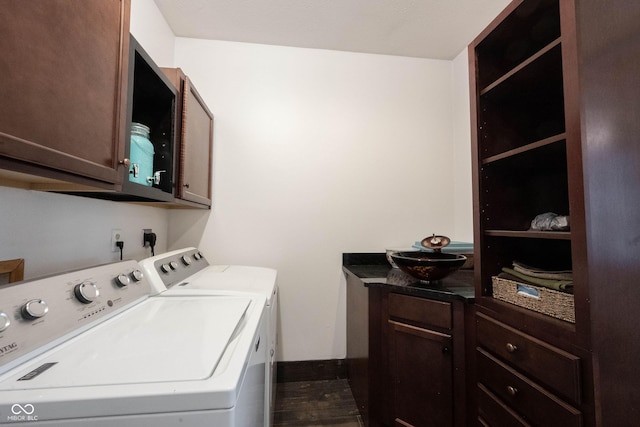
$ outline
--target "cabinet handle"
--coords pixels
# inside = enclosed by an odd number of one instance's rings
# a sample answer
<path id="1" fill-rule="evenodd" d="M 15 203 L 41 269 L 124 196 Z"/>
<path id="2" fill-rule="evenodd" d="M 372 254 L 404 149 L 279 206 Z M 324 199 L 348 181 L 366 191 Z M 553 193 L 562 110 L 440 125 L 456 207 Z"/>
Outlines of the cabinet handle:
<path id="1" fill-rule="evenodd" d="M 508 386 L 506 387 L 507 393 L 511 396 L 516 396 L 517 392 L 518 394 L 518 389 L 512 386 Z"/>
<path id="2" fill-rule="evenodd" d="M 506 350 L 510 353 L 515 353 L 517 351 L 518 347 L 516 345 L 509 343 L 507 343 L 506 346 Z"/>
<path id="3" fill-rule="evenodd" d="M 449 352 L 449 347 L 446 347 L 446 346 L 442 348 L 442 353 L 444 354 L 448 354 Z"/>
<path id="4" fill-rule="evenodd" d="M 119 164 L 128 167 L 130 166 L 130 159 L 126 158 L 122 159 L 124 160 L 119 161 Z"/>
<path id="5" fill-rule="evenodd" d="M 189 183 L 185 183 L 183 186 L 188 189 L 190 187 Z"/>

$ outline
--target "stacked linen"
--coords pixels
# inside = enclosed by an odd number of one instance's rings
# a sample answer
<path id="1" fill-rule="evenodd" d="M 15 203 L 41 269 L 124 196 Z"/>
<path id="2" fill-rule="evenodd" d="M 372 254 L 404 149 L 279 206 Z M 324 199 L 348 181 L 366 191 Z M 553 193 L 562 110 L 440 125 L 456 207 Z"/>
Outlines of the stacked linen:
<path id="1" fill-rule="evenodd" d="M 502 273 L 499 274 L 498 277 L 505 279 L 532 285 L 539 286 L 558 291 L 569 293 L 573 293 L 573 278 L 571 270 L 545 270 L 532 267 L 517 261 L 513 261 L 513 268 L 502 268 Z"/>

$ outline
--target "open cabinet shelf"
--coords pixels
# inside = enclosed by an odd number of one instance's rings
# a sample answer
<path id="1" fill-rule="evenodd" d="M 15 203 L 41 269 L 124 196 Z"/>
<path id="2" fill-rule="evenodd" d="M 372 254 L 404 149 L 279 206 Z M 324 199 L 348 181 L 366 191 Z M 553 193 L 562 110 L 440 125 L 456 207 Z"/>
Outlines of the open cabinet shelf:
<path id="1" fill-rule="evenodd" d="M 475 219 L 477 254 L 479 269 L 478 295 L 484 297 L 492 297 L 492 278 L 515 261 L 547 270 L 569 270 L 573 269 L 572 230 L 554 231 L 532 230 L 531 223 L 538 215 L 550 212 L 571 218 L 570 174 L 568 158 L 569 145 L 580 141 L 569 141 L 565 123 L 565 96 L 560 8 L 557 0 L 545 0 L 538 2 L 513 2 L 509 13 L 494 23 L 492 29 L 479 37 L 470 48 L 471 77 L 475 112 L 474 147 L 475 158 L 474 171 L 476 182 Z"/>

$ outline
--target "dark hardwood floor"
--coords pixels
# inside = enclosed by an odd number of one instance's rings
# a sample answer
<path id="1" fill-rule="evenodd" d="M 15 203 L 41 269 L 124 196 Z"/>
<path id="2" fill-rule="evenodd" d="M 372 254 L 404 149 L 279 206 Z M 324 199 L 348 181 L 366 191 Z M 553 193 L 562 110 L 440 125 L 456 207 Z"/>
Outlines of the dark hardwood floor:
<path id="1" fill-rule="evenodd" d="M 362 427 L 363 425 L 350 389 L 347 379 L 339 378 L 337 379 L 330 379 L 281 382 L 277 384 L 276 398 L 274 416 L 274 427 L 285 426 L 314 427 L 326 426 L 339 427 Z"/>

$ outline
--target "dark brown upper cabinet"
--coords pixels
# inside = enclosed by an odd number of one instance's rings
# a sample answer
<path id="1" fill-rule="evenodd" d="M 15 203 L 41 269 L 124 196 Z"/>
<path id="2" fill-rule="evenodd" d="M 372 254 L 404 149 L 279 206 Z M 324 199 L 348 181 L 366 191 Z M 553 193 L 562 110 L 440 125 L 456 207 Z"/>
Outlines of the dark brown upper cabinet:
<path id="1" fill-rule="evenodd" d="M 0 46 L 3 52 L 0 67 L 3 78 L 0 82 L 0 184 L 111 200 L 160 203 L 165 207 L 210 207 L 212 115 L 187 80 L 177 88 L 129 33 L 130 0 L 108 0 L 90 3 L 71 13 L 72 2 L 68 0 L 53 0 L 42 3 L 11 1 L 4 4 L 0 16 Z M 132 123 L 140 123 L 150 130 L 149 135 L 152 169 L 141 168 L 131 135 Z M 189 114 L 190 119 L 182 126 L 181 114 Z M 194 96 L 179 97 L 179 89 Z"/>
<path id="2" fill-rule="evenodd" d="M 113 191 L 121 189 L 124 153 L 129 47 L 130 0 L 115 0 L 88 2 L 79 8 L 65 0 L 52 0 L 44 2 L 27 2 L 15 0 L 3 2 L 0 14 L 0 76 L 0 168 L 10 171 Z M 1 178 L 12 180 L 26 175 L 3 172 Z"/>
<path id="3" fill-rule="evenodd" d="M 180 68 L 163 68 L 162 70 L 169 79 L 180 92 L 180 101 L 178 105 L 178 127 L 176 188 L 175 195 L 178 204 L 184 204 L 196 207 L 210 207 L 212 202 L 212 166 L 213 143 L 213 116 L 192 82 Z"/>

